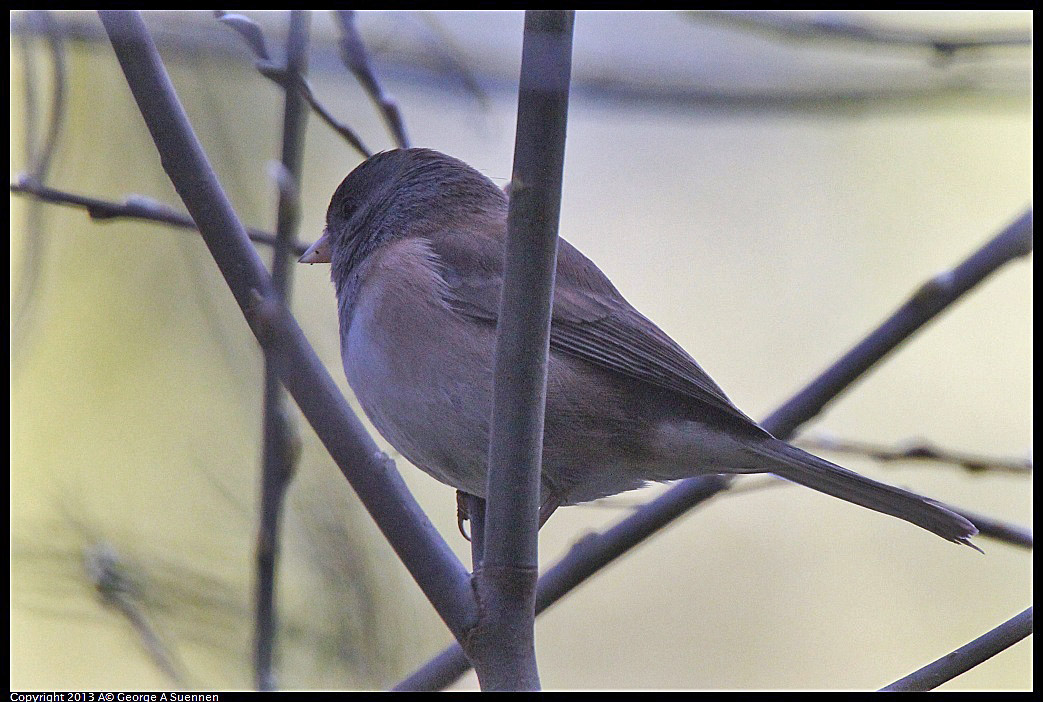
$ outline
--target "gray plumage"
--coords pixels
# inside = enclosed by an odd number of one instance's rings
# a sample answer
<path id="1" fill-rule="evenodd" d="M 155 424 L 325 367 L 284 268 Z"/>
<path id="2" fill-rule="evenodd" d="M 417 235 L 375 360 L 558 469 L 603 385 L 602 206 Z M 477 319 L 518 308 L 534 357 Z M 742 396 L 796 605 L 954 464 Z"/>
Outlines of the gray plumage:
<path id="1" fill-rule="evenodd" d="M 375 154 L 346 177 L 331 199 L 324 235 L 301 260 L 307 262 L 330 261 L 337 295 L 343 362 L 348 381 L 373 425 L 403 456 L 438 480 L 466 492 L 484 497 L 495 335 L 506 231 L 507 197 L 487 177 L 458 160 L 425 148 Z M 542 470 L 545 505 L 576 504 L 660 481 L 711 473 L 773 473 L 816 490 L 909 521 L 948 540 L 967 544 L 977 530 L 968 520 L 932 500 L 858 475 L 778 440 L 739 410 L 701 367 L 663 331 L 632 307 L 593 262 L 560 238 L 551 331 Z"/>

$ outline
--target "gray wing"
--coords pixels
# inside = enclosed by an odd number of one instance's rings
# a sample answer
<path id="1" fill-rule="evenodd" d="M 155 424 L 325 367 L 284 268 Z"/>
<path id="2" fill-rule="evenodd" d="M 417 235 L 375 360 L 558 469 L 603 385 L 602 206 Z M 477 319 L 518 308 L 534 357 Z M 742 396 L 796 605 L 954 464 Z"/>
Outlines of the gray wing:
<path id="1" fill-rule="evenodd" d="M 734 406 L 721 389 L 687 352 L 628 303 L 594 264 L 566 241 L 560 239 L 550 342 L 552 350 L 575 357 L 602 368 L 667 389 L 758 428 L 755 422 Z M 433 249 L 438 256 L 447 282 L 449 304 L 461 314 L 494 324 L 497 318 L 500 292 L 502 243 L 491 239 L 461 247 L 457 237 L 447 236 L 433 243 Z"/>

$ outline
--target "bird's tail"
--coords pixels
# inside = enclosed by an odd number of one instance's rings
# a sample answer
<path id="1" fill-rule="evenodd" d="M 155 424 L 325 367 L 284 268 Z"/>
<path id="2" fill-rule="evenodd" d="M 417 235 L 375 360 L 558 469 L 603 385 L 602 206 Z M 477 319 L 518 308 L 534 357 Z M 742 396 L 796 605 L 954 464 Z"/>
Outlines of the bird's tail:
<path id="1" fill-rule="evenodd" d="M 935 501 L 903 489 L 875 481 L 806 452 L 785 442 L 772 439 L 751 447 L 756 453 L 772 461 L 772 466 L 765 466 L 769 471 L 785 479 L 867 508 L 903 519 L 950 541 L 967 545 L 980 551 L 969 539 L 979 531 L 970 521 Z"/>

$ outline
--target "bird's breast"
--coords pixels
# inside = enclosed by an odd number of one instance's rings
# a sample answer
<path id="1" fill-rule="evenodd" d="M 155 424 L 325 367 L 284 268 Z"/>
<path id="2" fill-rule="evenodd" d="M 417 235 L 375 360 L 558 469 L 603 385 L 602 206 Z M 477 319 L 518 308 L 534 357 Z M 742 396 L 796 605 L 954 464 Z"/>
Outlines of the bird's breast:
<path id="1" fill-rule="evenodd" d="M 491 399 L 493 330 L 458 316 L 443 299 L 445 286 L 431 251 L 423 240 L 408 239 L 393 243 L 364 262 L 357 296 L 348 319 L 342 319 L 342 358 L 347 379 L 370 421 L 391 445 L 413 463 L 442 482 L 474 494 L 484 494 L 484 464 Z"/>

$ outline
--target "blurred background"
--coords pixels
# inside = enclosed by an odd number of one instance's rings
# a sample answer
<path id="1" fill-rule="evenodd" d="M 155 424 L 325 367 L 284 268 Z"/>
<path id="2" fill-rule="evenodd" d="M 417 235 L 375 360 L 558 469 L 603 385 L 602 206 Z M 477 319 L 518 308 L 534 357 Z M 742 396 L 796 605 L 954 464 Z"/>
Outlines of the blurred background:
<path id="1" fill-rule="evenodd" d="M 560 232 L 599 265 L 626 297 L 688 350 L 748 415 L 763 418 L 877 324 L 929 277 L 958 263 L 1032 204 L 1031 13 L 1030 12 L 579 12 Z M 252 590 L 261 447 L 262 355 L 199 236 L 140 220 L 92 221 L 80 210 L 11 194 L 11 688 L 251 688 Z M 537 620 L 537 647 L 546 689 L 876 689 L 975 638 L 1028 606 L 1032 590 L 1031 551 L 980 538 L 985 557 L 897 521 L 801 488 L 786 486 L 722 496 L 689 514 L 588 581 Z M 370 520 L 295 406 L 302 453 L 288 496 L 279 569 L 277 683 L 283 689 L 386 688 L 440 650 L 451 637 Z M 1002 269 L 896 351 L 804 430 L 893 446 L 918 436 L 952 450 L 1032 460 L 1031 268 L 1024 259 Z M 32 168 L 53 188 L 113 201 L 140 194 L 181 209 L 95 14 L 18 12 L 11 14 L 11 183 Z M 398 101 L 411 142 L 460 157 L 502 185 L 511 176 L 522 12 L 359 12 L 358 25 L 384 89 Z M 269 163 L 278 158 L 283 95 L 257 71 L 241 37 L 206 12 L 144 13 L 200 139 L 244 223 L 273 230 L 276 194 Z M 1028 526 L 1032 518 L 1031 476 L 826 454 L 848 467 L 962 507 Z M 327 12 L 315 12 L 308 77 L 318 98 L 374 150 L 393 147 L 379 112 L 337 57 L 337 27 Z M 318 238 L 330 194 L 361 157 L 312 115 L 304 160 L 301 241 Z M 295 269 L 291 308 L 353 404 L 340 367 L 334 298 L 326 266 Z M 541 533 L 541 564 L 554 564 L 583 534 L 612 524 L 664 488 L 654 487 L 558 512 Z M 944 686 L 948 689 L 1029 689 L 1031 638 Z M 454 492 L 395 457 L 417 499 L 466 564 L 470 547 L 457 532 Z M 283 60 L 288 12 L 247 13 L 262 28 L 276 61 Z M 56 139 L 47 137 L 56 84 L 64 95 Z M 476 689 L 472 673 L 455 687 Z"/>

